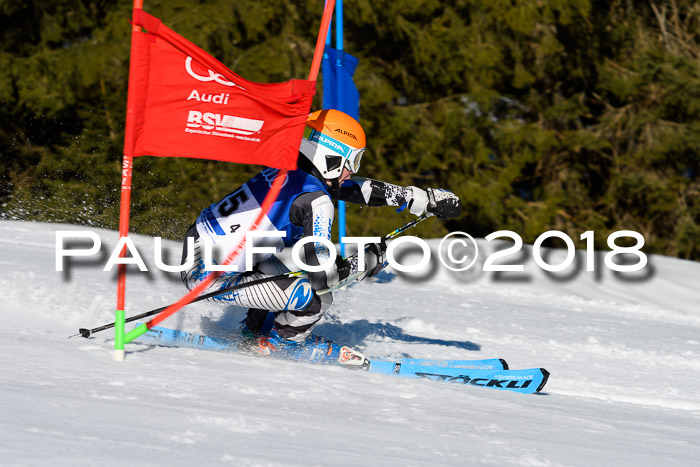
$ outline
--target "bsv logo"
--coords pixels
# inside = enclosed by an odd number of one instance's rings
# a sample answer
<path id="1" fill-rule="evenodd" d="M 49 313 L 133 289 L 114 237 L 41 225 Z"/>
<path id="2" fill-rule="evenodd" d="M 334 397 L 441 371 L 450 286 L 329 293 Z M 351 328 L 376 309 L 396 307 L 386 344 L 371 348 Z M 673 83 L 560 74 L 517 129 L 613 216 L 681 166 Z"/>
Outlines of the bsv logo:
<path id="1" fill-rule="evenodd" d="M 185 67 L 188 74 L 194 78 L 199 81 L 205 82 L 214 81 L 222 85 L 231 87 L 236 85 L 236 84 L 228 80 L 222 75 L 211 70 L 207 70 L 208 72 L 208 76 L 203 76 L 199 75 L 193 71 L 192 66 L 192 58 L 188 56 L 185 63 Z"/>
<path id="2" fill-rule="evenodd" d="M 264 121 L 223 114 L 207 112 L 203 113 L 198 111 L 190 110 L 188 116 L 187 123 L 187 127 L 192 128 L 201 128 L 205 130 L 213 130 L 244 135 L 251 135 L 260 131 L 263 125 Z"/>

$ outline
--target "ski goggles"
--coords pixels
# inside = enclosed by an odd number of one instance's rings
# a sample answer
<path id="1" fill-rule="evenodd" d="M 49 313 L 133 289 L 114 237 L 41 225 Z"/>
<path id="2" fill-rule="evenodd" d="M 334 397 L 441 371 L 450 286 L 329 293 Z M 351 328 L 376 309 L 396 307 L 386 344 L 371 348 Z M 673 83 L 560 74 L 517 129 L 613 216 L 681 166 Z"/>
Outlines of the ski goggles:
<path id="1" fill-rule="evenodd" d="M 346 158 L 345 165 L 347 169 L 353 173 L 358 173 L 359 171 L 362 157 L 365 151 L 365 147 L 360 149 L 353 149 L 353 152 Z"/>
<path id="2" fill-rule="evenodd" d="M 306 127 L 304 137 L 310 142 L 330 150 L 344 159 L 344 166 L 353 173 L 359 172 L 362 157 L 366 148 L 354 148 L 336 140 L 314 129 Z"/>

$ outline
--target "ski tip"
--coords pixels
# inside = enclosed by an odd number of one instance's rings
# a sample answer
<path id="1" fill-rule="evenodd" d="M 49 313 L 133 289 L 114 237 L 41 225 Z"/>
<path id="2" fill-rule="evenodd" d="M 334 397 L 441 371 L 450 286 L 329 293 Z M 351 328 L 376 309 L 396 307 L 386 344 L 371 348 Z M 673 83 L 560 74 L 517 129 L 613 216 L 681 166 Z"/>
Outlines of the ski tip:
<path id="1" fill-rule="evenodd" d="M 537 388 L 535 392 L 538 393 L 543 389 L 547 382 L 550 375 L 549 371 L 543 368 L 539 368 L 542 374 L 542 380 L 540 384 Z"/>
<path id="2" fill-rule="evenodd" d="M 509 367 L 507 362 L 503 359 L 499 359 L 503 367 L 502 369 L 505 370 L 509 370 Z"/>

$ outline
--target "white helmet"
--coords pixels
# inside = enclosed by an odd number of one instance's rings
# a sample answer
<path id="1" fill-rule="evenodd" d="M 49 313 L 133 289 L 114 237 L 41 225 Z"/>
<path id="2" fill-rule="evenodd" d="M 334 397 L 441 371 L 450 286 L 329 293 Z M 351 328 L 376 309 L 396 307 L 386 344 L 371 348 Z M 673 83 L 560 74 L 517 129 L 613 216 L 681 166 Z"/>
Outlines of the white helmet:
<path id="1" fill-rule="evenodd" d="M 300 151 L 319 171 L 324 178 L 330 180 L 337 179 L 341 176 L 343 168 L 347 168 L 353 173 L 357 173 L 366 144 L 365 134 L 360 124 L 355 119 L 340 111 L 333 109 L 315 111 L 308 117 L 304 134 L 300 147 Z"/>

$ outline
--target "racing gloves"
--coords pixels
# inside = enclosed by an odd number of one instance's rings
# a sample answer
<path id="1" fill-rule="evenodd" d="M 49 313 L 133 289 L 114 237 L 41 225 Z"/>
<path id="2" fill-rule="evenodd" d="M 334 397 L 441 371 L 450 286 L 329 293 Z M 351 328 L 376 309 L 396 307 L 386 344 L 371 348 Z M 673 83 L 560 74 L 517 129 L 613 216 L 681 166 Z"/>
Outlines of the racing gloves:
<path id="1" fill-rule="evenodd" d="M 458 217 L 461 213 L 461 202 L 455 194 L 449 191 L 441 189 L 428 188 L 425 190 L 415 187 L 409 187 L 412 191 L 413 197 L 408 206 L 410 212 L 418 216 L 422 215 L 426 212 L 436 215 L 441 220 Z"/>

